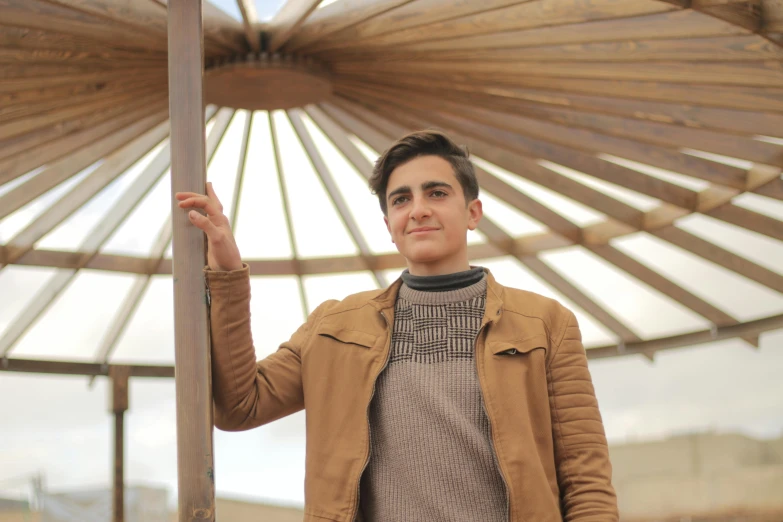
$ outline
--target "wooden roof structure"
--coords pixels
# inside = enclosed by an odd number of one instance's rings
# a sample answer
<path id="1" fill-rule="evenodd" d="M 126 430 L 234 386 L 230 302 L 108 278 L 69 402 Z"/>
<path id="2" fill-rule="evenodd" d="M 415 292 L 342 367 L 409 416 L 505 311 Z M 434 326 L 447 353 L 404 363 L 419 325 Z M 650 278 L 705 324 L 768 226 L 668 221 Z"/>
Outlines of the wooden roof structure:
<path id="1" fill-rule="evenodd" d="M 783 313 L 743 321 L 614 245 L 616 240 L 642 233 L 782 294 L 783 273 L 677 225 L 685 218 L 702 215 L 778 242 L 783 241 L 782 215 L 764 209 L 783 206 L 783 2 L 779 0 L 488 0 L 480 3 L 443 0 L 340 0 L 319 7 L 320 0 L 290 0 L 270 22 L 257 21 L 253 0 L 238 0 L 241 22 L 205 1 L 203 16 L 206 114 L 212 126 L 205 146 L 208 159 L 214 155 L 235 114 L 283 109 L 357 249 L 358 255 L 299 258 L 295 249 L 290 259 L 248 259 L 253 275 L 306 275 L 369 271 L 384 285 L 384 271 L 404 266 L 399 254 L 372 252 L 334 174 L 307 129 L 313 122 L 357 171 L 368 177 L 372 164 L 354 139 L 379 152 L 407 131 L 429 127 L 443 128 L 473 152 L 482 190 L 544 226 L 542 232 L 515 236 L 490 216 L 479 227 L 485 241 L 470 245 L 472 259 L 513 258 L 613 334 L 617 341 L 589 347 L 590 358 L 643 353 L 650 358 L 658 350 L 736 336 L 756 344 L 759 333 L 783 327 Z M 0 2 L 0 221 L 82 173 L 82 178 L 53 204 L 0 246 L 0 266 L 54 267 L 58 272 L 0 335 L 0 355 L 5 367 L 39 363 L 12 359 L 14 345 L 83 269 L 139 275 L 104 339 L 89 372 L 103 372 L 115 345 L 155 274 L 171 274 L 171 225 L 163 227 L 148 256 L 106 254 L 101 248 L 169 167 L 167 8 L 165 0 L 4 0 Z M 661 338 L 644 337 L 541 256 L 575 246 L 708 321 L 710 327 Z M 38 242 L 161 143 L 150 164 L 86 240 L 72 250 L 39 249 Z M 527 192 L 499 170 L 595 211 L 601 218 L 585 226 Z M 252 117 L 245 120 L 234 201 L 239 197 Z M 764 208 L 737 201 L 750 193 Z M 649 205 L 634 204 L 630 196 L 645 197 Z"/>

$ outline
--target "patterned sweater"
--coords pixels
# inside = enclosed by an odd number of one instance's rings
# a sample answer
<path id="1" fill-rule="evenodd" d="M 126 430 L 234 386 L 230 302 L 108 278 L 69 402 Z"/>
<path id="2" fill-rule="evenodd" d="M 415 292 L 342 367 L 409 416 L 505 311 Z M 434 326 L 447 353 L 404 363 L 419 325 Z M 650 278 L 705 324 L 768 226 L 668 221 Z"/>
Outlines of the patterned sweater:
<path id="1" fill-rule="evenodd" d="M 370 407 L 371 457 L 362 479 L 360 495 L 361 519 L 367 522 L 447 522 L 466 521 L 499 522 L 508 520 L 506 490 L 494 457 L 488 418 L 484 410 L 474 357 L 474 347 L 484 313 L 487 284 L 484 277 L 479 282 L 460 289 L 444 291 L 420 291 L 403 284 L 396 304 L 390 357 L 387 366 L 377 381 L 375 395 Z"/>

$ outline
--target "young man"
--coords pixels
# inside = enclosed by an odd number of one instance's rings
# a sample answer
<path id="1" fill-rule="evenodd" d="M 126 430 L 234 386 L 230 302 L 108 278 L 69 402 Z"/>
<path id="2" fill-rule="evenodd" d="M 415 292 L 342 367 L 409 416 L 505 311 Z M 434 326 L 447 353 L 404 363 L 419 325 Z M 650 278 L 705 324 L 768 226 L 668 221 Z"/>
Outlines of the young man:
<path id="1" fill-rule="evenodd" d="M 610 522 L 619 520 L 606 440 L 576 320 L 571 312 L 552 299 L 499 285 L 487 270 L 468 265 L 467 232 L 476 228 L 483 214 L 478 185 L 468 154 L 442 133 L 426 131 L 403 137 L 377 160 L 370 185 L 378 197 L 389 234 L 409 267 L 390 288 L 365 292 L 322 304 L 277 352 L 257 363 L 250 328 L 250 282 L 217 197 L 209 185 L 207 195 L 180 194 L 180 207 L 205 209 L 207 216 L 191 210 L 191 221 L 207 233 L 209 245 L 207 280 L 211 293 L 213 388 L 217 428 L 228 430 L 252 429 L 305 408 L 307 419 L 305 520 L 345 522 L 552 522 L 557 521 Z"/>

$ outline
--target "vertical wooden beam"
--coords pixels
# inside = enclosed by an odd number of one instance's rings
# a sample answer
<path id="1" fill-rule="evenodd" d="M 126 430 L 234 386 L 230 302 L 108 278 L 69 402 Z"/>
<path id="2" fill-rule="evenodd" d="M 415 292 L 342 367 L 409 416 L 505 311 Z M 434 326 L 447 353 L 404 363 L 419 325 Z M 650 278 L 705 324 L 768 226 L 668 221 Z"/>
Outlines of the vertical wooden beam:
<path id="1" fill-rule="evenodd" d="M 131 370 L 130 366 L 114 366 L 109 368 L 109 374 L 112 386 L 111 391 L 111 411 L 114 415 L 114 446 L 112 522 L 124 522 L 125 516 L 124 489 L 124 413 L 128 410 L 129 401 L 128 397 L 129 381 Z"/>
<path id="2" fill-rule="evenodd" d="M 177 208 L 173 193 L 183 191 L 204 193 L 206 186 L 206 155 L 203 92 L 204 45 L 202 31 L 202 0 L 168 0 L 169 99 L 171 122 L 171 156 L 174 306 L 175 324 L 175 373 L 177 408 L 178 484 L 178 522 L 215 521 L 213 439 L 213 430 L 207 297 L 202 271 L 205 260 L 205 243 L 203 233 L 188 222 L 187 213 Z"/>

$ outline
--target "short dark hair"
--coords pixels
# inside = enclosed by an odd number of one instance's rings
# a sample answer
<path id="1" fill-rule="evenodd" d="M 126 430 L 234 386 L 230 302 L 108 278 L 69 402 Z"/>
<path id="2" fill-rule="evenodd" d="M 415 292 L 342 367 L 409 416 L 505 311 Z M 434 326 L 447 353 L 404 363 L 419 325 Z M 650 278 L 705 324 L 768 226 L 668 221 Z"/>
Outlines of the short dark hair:
<path id="1" fill-rule="evenodd" d="M 477 198 L 479 194 L 479 187 L 473 164 L 470 160 L 468 148 L 461 146 L 456 143 L 444 133 L 436 130 L 424 130 L 411 133 L 401 138 L 383 153 L 376 161 L 369 184 L 373 194 L 377 195 L 383 214 L 387 214 L 387 207 L 386 196 L 389 177 L 395 168 L 415 158 L 423 156 L 439 156 L 450 163 L 461 186 L 467 203 Z"/>

